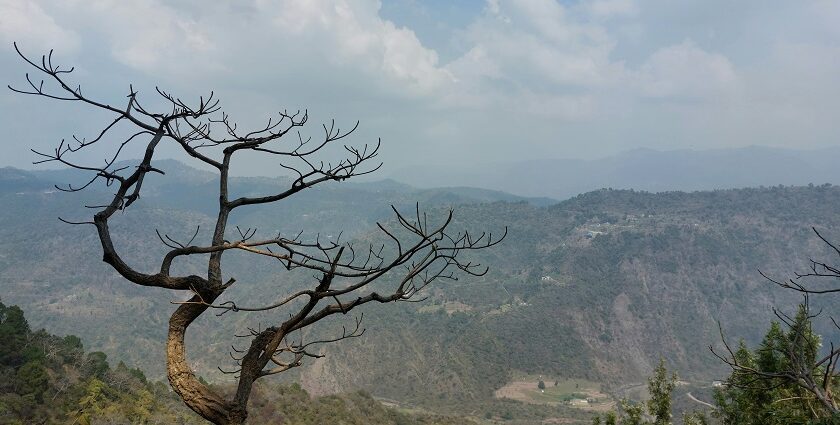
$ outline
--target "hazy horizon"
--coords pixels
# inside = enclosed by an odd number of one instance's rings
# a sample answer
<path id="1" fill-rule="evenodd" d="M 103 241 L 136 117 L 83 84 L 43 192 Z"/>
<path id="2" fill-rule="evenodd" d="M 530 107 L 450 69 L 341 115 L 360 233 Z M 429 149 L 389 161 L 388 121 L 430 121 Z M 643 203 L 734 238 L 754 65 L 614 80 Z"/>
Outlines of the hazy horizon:
<path id="1" fill-rule="evenodd" d="M 499 162 L 491 164 L 472 163 L 454 167 L 447 165 L 410 166 L 394 170 L 385 169 L 352 180 L 356 183 L 377 185 L 390 180 L 419 190 L 457 188 L 497 191 L 545 203 L 549 200 L 561 201 L 583 193 L 605 188 L 629 189 L 654 193 L 676 191 L 688 192 L 761 187 L 840 184 L 840 172 L 831 161 L 840 153 L 840 146 L 815 149 L 772 148 L 753 146 L 741 148 L 700 150 L 686 149 L 669 150 L 635 149 L 596 159 L 563 158 Z M 41 177 L 62 182 L 76 174 L 80 175 L 78 184 L 87 179 L 85 172 L 57 167 L 30 167 L 23 170 Z M 189 169 L 207 173 L 207 179 L 217 179 L 216 172 L 199 161 L 189 161 L 188 157 L 173 160 Z M 264 175 L 258 170 L 245 170 L 251 173 L 232 173 L 234 177 L 264 179 L 291 177 L 283 174 Z M 164 163 L 169 158 L 159 158 L 154 164 L 168 173 L 174 172 L 176 177 L 182 175 L 179 167 Z M 131 166 L 133 158 L 125 158 L 119 163 Z"/>
<path id="2" fill-rule="evenodd" d="M 88 95 L 117 104 L 124 101 L 130 82 L 147 104 L 153 105 L 156 85 L 190 100 L 214 90 L 234 119 L 244 125 L 260 125 L 270 112 L 310 108 L 309 134 L 318 135 L 320 124 L 334 118 L 343 129 L 362 122 L 353 144 L 375 143 L 380 136 L 386 172 L 415 166 L 576 158 L 592 160 L 635 149 L 720 149 L 758 145 L 777 148 L 823 148 L 837 145 L 840 56 L 840 4 L 827 1 L 791 4 L 784 2 L 640 2 L 633 0 L 415 2 L 410 0 L 224 3 L 169 2 L 100 2 L 87 8 L 52 0 L 33 1 L 7 0 L 0 2 L 0 76 L 4 83 L 20 87 L 28 68 L 11 47 L 14 40 L 25 53 L 36 57 L 54 47 L 54 61 L 77 69 L 70 80 L 80 83 Z M 62 138 L 92 136 L 108 118 L 76 104 L 58 103 L 1 90 L 0 122 L 5 130 L 0 166 L 27 168 L 34 158 L 28 148 L 51 149 Z M 267 159 L 251 157 L 238 166 L 249 173 L 272 175 L 276 167 Z M 175 156 L 174 149 L 162 149 L 161 157 Z M 98 163 L 100 156 L 82 156 L 84 160 Z M 139 146 L 125 152 L 127 157 L 138 153 Z"/>

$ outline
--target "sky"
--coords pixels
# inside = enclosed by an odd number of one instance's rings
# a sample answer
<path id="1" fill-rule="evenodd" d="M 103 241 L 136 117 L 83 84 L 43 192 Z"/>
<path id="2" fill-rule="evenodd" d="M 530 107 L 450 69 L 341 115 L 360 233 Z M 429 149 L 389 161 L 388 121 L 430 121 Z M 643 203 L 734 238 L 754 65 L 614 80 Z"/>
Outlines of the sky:
<path id="1" fill-rule="evenodd" d="M 794 1 L 756 0 L 563 0 L 382 0 L 240 1 L 0 0 L 0 81 L 22 88 L 28 67 L 13 51 L 12 41 L 34 58 L 54 48 L 54 61 L 76 69 L 69 77 L 89 95 L 113 104 L 124 103 L 131 83 L 148 105 L 155 105 L 156 85 L 184 99 L 195 99 L 213 90 L 228 113 L 244 127 L 260 125 L 276 111 L 306 109 L 311 119 L 307 131 L 317 137 L 320 123 L 334 119 L 342 129 L 361 123 L 351 142 L 358 145 L 382 139 L 382 156 L 387 171 L 430 164 L 447 166 L 551 158 L 598 158 L 637 148 L 705 150 L 756 145 L 789 148 L 815 148 L 839 145 L 840 123 L 840 1 Z M 5 89 L 0 92 L 0 166 L 32 167 L 32 149 L 48 149 L 73 134 L 90 137 L 107 122 L 108 116 L 79 105 L 20 95 Z M 277 174 L 275 160 L 248 156 L 236 169 L 243 174 Z M 80 160 L 103 161 L 107 150 L 81 155 Z M 167 145 L 160 155 L 176 156 L 176 148 Z M 139 156 L 140 144 L 124 154 Z"/>

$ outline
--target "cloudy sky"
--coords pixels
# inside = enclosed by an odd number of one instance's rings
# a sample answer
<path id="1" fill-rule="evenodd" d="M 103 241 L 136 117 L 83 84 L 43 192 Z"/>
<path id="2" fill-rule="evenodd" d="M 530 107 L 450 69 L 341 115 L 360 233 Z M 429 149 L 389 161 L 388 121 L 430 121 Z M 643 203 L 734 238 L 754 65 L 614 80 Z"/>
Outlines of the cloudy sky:
<path id="1" fill-rule="evenodd" d="M 114 103 L 124 102 L 129 82 L 151 100 L 156 84 L 189 100 L 214 89 L 231 115 L 244 125 L 256 124 L 278 110 L 308 108 L 312 124 L 334 119 L 346 128 L 361 120 L 355 143 L 383 140 L 383 158 L 390 169 L 426 163 L 486 162 L 543 158 L 593 158 L 641 147 L 660 149 L 710 149 L 756 145 L 811 148 L 837 145 L 840 140 L 840 11 L 839 1 L 600 0 L 586 1 L 524 0 L 384 0 L 240 1 L 0 0 L 0 80 L 20 87 L 28 68 L 13 52 L 13 40 L 28 54 L 37 55 L 54 48 L 56 61 L 77 67 L 73 77 L 89 95 Z M 30 168 L 30 147 L 46 147 L 71 134 L 89 135 L 108 118 L 80 107 L 17 95 L 7 90 L 0 92 L 1 164 Z M 271 173 L 270 163 L 256 160 L 242 172 Z M 99 161 L 106 156 L 100 152 L 88 159 Z"/>

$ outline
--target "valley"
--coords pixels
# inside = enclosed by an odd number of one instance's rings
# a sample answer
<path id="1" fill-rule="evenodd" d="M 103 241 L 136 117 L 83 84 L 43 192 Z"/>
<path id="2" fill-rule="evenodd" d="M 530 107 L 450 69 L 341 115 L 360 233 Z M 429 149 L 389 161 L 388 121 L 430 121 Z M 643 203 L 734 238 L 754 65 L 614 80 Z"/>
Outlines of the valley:
<path id="1" fill-rule="evenodd" d="M 487 276 L 433 285 L 422 303 L 365 307 L 363 336 L 319 349 L 324 358 L 312 359 L 279 379 L 284 383 L 297 382 L 313 397 L 360 390 L 411 408 L 472 417 L 540 421 L 557 418 L 586 421 L 593 411 L 609 410 L 618 396 L 639 397 L 626 386 L 643 382 L 660 356 L 666 359 L 684 380 L 702 387 L 725 376 L 726 369 L 709 353 L 708 345 L 719 345 L 718 321 L 728 336 L 757 342 L 772 317 L 772 308 L 795 305 L 797 297 L 768 283 L 756 270 L 784 278 L 807 266 L 807 258 L 831 255 L 809 229 L 816 225 L 830 237 L 840 235 L 840 188 L 830 186 L 774 187 L 686 193 L 598 190 L 560 202 L 517 197 L 499 192 L 459 189 L 416 189 L 388 181 L 359 184 L 334 183 L 274 209 L 256 208 L 232 219 L 241 227 L 257 227 L 262 234 L 277 232 L 362 241 L 374 241 L 373 225 L 390 220 L 388 205 L 412 211 L 416 198 L 434 219 L 453 206 L 458 227 L 500 233 L 507 227 L 509 236 L 495 250 L 479 253 L 475 261 L 491 266 Z M 128 285 L 101 262 L 95 237 L 88 227 L 65 225 L 55 217 L 72 218 L 101 195 L 94 191 L 76 197 L 49 190 L 51 183 L 75 178 L 50 172 L 18 172 L 2 181 L 0 224 L 0 291 L 4 303 L 22 305 L 35 328 L 44 327 L 57 334 L 78 334 L 87 345 L 161 380 L 166 323 L 177 299 L 161 291 Z M 140 268 L 153 268 L 164 249 L 154 231 L 188 239 L 198 226 L 198 239 L 208 237 L 213 206 L 202 202 L 213 189 L 210 176 L 179 163 L 164 161 L 158 165 L 178 180 L 149 180 L 149 194 L 131 211 L 114 219 L 114 233 L 121 248 L 133 252 L 131 262 Z M 271 313 L 235 313 L 201 318 L 187 336 L 191 364 L 205 379 L 224 384 L 228 378 L 216 367 L 229 368 L 236 334 L 271 323 Z M 244 306 L 276 301 L 311 281 L 311 275 L 285 272 L 273 262 L 232 253 L 224 260 L 238 281 L 229 294 Z M 284 183 L 282 179 L 242 178 L 232 184 L 239 193 L 264 193 Z M 337 333 L 354 319 L 342 316 L 303 336 L 312 339 Z M 180 273 L 201 273 L 197 262 L 178 263 Z M 539 392 L 533 377 L 545 376 L 546 392 Z M 699 400 L 710 401 L 708 393 L 686 390 Z M 835 335 L 828 325 L 818 329 L 829 338 Z M 700 405 L 681 393 L 692 408 Z"/>

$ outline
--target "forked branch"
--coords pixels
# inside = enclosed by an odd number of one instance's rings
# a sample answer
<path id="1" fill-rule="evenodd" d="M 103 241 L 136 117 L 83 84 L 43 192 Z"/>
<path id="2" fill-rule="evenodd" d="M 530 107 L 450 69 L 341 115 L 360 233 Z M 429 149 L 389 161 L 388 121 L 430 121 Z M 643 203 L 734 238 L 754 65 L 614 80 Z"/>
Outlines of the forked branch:
<path id="1" fill-rule="evenodd" d="M 237 237 L 228 233 L 229 216 L 235 208 L 283 201 L 308 188 L 330 181 L 340 181 L 374 172 L 383 165 L 377 162 L 381 141 L 359 147 L 343 144 L 343 159 L 326 163 L 316 158 L 329 146 L 342 142 L 358 128 L 359 122 L 344 131 L 333 121 L 323 126 L 320 138 L 305 137 L 301 132 L 309 119 L 308 111 L 282 111 L 254 130 L 242 130 L 223 110 L 215 92 L 190 103 L 156 86 L 154 96 L 166 106 L 155 112 L 143 106 L 139 92 L 129 85 L 126 103 L 117 106 L 91 97 L 69 81 L 73 68 L 62 68 L 54 62 L 52 51 L 38 61 L 25 56 L 15 43 L 16 52 L 41 78 L 26 75 L 26 88 L 8 87 L 17 93 L 82 104 L 111 115 L 101 130 L 90 138 L 74 136 L 60 141 L 52 151 L 35 151 L 37 163 L 57 163 L 89 174 L 84 184 L 60 186 L 61 191 L 77 192 L 102 183 L 114 193 L 99 205 L 92 205 L 92 220 L 61 220 L 73 224 L 94 224 L 106 262 L 127 280 L 135 284 L 188 292 L 190 299 L 178 303 L 170 319 L 167 343 L 167 372 L 171 385 L 189 407 L 209 421 L 219 424 L 242 424 L 247 417 L 247 404 L 254 380 L 300 366 L 304 359 L 323 356 L 312 348 L 364 335 L 360 317 L 339 335 L 309 342 L 291 337 L 333 314 L 346 314 L 369 302 L 417 301 L 416 296 L 435 280 L 455 280 L 460 275 L 482 276 L 488 268 L 465 258 L 470 252 L 490 248 L 504 239 L 482 233 L 477 235 L 452 230 L 453 213 L 450 209 L 436 225 L 416 206 L 413 218 L 395 209 L 392 221 L 377 224 L 383 242 L 360 247 L 351 242 L 313 240 L 303 241 L 302 233 L 290 238 L 277 235 L 256 239 L 257 229 L 236 229 Z M 201 244 L 199 228 L 186 232 L 192 237 L 179 239 L 156 230 L 157 239 L 169 249 L 154 272 L 143 272 L 132 266 L 113 244 L 109 220 L 117 211 L 125 211 L 141 198 L 147 173 L 166 174 L 154 165 L 155 155 L 161 143 L 173 143 L 186 155 L 209 165 L 218 172 L 218 212 L 209 241 Z M 275 326 L 251 330 L 242 336 L 250 341 L 247 348 L 232 347 L 231 357 L 237 366 L 228 372 L 238 379 L 236 395 L 226 399 L 198 379 L 187 361 L 185 334 L 191 323 L 209 309 L 221 314 L 232 312 L 276 311 Z M 223 279 L 223 255 L 231 249 L 275 259 L 284 270 L 303 269 L 314 273 L 315 279 L 265 305 L 243 306 L 234 300 L 218 301 L 236 279 Z M 230 166 L 242 151 L 275 157 L 281 169 L 293 176 L 289 187 L 259 196 L 233 196 L 229 190 Z M 206 275 L 173 276 L 172 263 L 185 256 L 202 255 L 207 259 Z M 79 160 L 79 153 L 96 149 L 107 151 L 105 163 L 91 164 Z M 132 144 L 144 146 L 142 159 L 122 163 L 120 156 Z M 387 281 L 382 294 L 369 288 L 376 280 Z"/>

